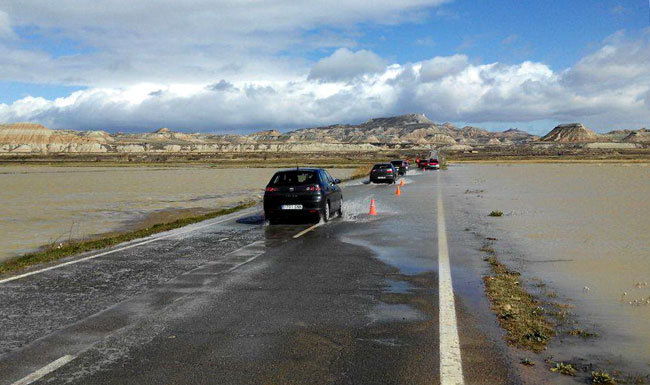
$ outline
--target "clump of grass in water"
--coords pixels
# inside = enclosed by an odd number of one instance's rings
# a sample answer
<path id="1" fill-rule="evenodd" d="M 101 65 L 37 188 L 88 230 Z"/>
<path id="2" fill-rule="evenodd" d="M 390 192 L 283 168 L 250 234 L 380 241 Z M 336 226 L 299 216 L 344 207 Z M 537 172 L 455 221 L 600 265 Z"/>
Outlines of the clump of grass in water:
<path id="1" fill-rule="evenodd" d="M 66 257 L 89 251 L 110 247 L 121 243 L 148 236 L 153 234 L 178 228 L 235 212 L 256 205 L 257 201 L 250 201 L 233 207 L 216 211 L 198 216 L 180 219 L 170 222 L 156 224 L 147 228 L 115 235 L 93 240 L 72 241 L 50 245 L 42 250 L 13 259 L 0 264 L 0 274 L 18 271 L 36 264 L 50 262 Z"/>
<path id="2" fill-rule="evenodd" d="M 490 254 L 494 254 L 495 252 L 494 248 L 491 246 L 487 244 L 484 244 L 479 250 Z"/>
<path id="3" fill-rule="evenodd" d="M 579 336 L 583 338 L 586 338 L 599 337 L 599 334 L 595 332 L 589 332 L 585 330 L 581 329 L 575 329 L 567 332 L 568 335 L 575 336 Z"/>
<path id="4" fill-rule="evenodd" d="M 545 316 L 545 310 L 537 299 L 528 293 L 521 285 L 519 279 L 520 274 L 510 270 L 498 261 L 495 256 L 491 256 L 487 258 L 493 274 L 483 278 L 485 284 L 487 296 L 491 303 L 493 311 L 497 314 L 499 323 L 506 331 L 506 340 L 511 344 L 520 348 L 537 352 L 543 351 L 551 338 L 556 334 L 554 326 Z"/>
<path id="5" fill-rule="evenodd" d="M 604 371 L 595 371 L 591 373 L 591 383 L 593 384 L 597 384 L 612 385 L 616 384 L 615 380 L 611 375 Z"/>
<path id="6" fill-rule="evenodd" d="M 519 362 L 522 364 L 526 366 L 533 366 L 536 364 L 533 361 L 526 357 Z"/>
<path id="7" fill-rule="evenodd" d="M 490 212 L 489 216 L 492 217 L 501 217 L 503 216 L 503 212 L 499 210 L 494 210 Z"/>
<path id="8" fill-rule="evenodd" d="M 571 376 L 575 376 L 576 372 L 576 369 L 570 364 L 566 364 L 562 362 L 556 362 L 554 366 L 550 368 L 551 371 L 565 375 Z"/>

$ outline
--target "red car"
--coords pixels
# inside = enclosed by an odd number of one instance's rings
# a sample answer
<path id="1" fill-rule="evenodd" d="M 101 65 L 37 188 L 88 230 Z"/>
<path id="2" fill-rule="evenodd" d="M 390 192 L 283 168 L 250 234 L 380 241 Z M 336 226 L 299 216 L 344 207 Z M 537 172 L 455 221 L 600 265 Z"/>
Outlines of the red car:
<path id="1" fill-rule="evenodd" d="M 438 159 L 432 158 L 428 159 L 420 159 L 418 162 L 418 167 L 423 170 L 438 170 L 440 169 L 440 165 Z"/>

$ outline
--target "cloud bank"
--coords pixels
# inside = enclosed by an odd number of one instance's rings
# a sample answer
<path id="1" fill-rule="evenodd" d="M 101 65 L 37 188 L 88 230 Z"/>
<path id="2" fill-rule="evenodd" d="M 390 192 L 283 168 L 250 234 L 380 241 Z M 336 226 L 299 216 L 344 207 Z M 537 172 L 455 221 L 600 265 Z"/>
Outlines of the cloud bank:
<path id="1" fill-rule="evenodd" d="M 146 82 L 209 82 L 217 76 L 235 81 L 290 80 L 307 72 L 310 66 L 298 53 L 324 49 L 334 49 L 354 46 L 355 29 L 362 23 L 377 25 L 394 25 L 419 19 L 430 9 L 450 0 L 278 0 L 270 1 L 248 0 L 110 0 L 0 1 L 0 80 L 100 87 L 126 86 Z M 2 39 L 12 34 L 12 27 L 25 33 L 27 39 Z M 49 47 L 63 47 L 63 52 L 53 52 Z"/>
<path id="2" fill-rule="evenodd" d="M 31 96 L 0 106 L 0 122 L 37 121 L 54 128 L 136 131 L 166 126 L 178 130 L 221 132 L 276 128 L 282 129 L 366 120 L 373 117 L 422 111 L 436 121 L 499 123 L 547 121 L 581 121 L 600 131 L 647 126 L 650 121 L 650 30 L 633 37 L 621 32 L 612 36 L 568 69 L 554 69 L 542 62 L 482 63 L 465 55 L 438 56 L 414 63 L 393 63 L 370 50 L 355 48 L 354 27 L 364 23 L 390 25 L 411 21 L 448 0 L 381 0 L 319 1 L 297 0 L 259 1 L 157 0 L 125 1 L 116 6 L 112 0 L 43 2 L 38 0 L 0 3 L 0 80 L 52 85 L 81 85 L 88 88 L 54 100 Z M 333 54 L 312 62 L 296 52 L 312 52 L 325 49 Z M 23 31 L 27 29 L 39 48 L 25 48 Z M 56 52 L 47 51 L 49 45 L 66 48 Z"/>

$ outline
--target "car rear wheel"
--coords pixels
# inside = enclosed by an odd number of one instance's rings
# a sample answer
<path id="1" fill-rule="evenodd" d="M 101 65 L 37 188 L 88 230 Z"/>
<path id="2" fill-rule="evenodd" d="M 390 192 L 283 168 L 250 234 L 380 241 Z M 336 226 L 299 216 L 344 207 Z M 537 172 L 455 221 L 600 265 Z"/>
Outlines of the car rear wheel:
<path id="1" fill-rule="evenodd" d="M 343 210 L 342 212 L 343 204 L 343 198 L 341 198 L 340 201 L 340 205 L 338 210 L 337 213 L 338 216 L 341 217 L 343 216 Z"/>
<path id="2" fill-rule="evenodd" d="M 324 210 L 321 214 L 321 218 L 324 222 L 328 222 L 330 218 L 330 206 L 329 202 L 326 202 L 326 204 Z"/>

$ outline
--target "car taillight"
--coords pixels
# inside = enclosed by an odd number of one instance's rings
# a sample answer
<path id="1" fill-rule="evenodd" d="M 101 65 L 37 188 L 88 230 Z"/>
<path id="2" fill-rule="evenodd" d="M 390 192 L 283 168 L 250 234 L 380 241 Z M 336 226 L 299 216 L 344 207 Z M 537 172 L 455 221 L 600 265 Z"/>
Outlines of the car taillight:
<path id="1" fill-rule="evenodd" d="M 374 172 L 373 173 L 377 171 L 377 170 L 374 169 L 370 172 Z"/>
<path id="2" fill-rule="evenodd" d="M 273 187 L 268 187 L 264 190 L 267 192 L 273 192 L 278 191 L 278 189 Z"/>
<path id="3" fill-rule="evenodd" d="M 389 169 L 385 172 L 390 173 L 394 172 L 390 169 Z"/>
<path id="4" fill-rule="evenodd" d="M 306 191 L 321 191 L 321 190 L 320 186 L 308 186 L 306 189 Z"/>

